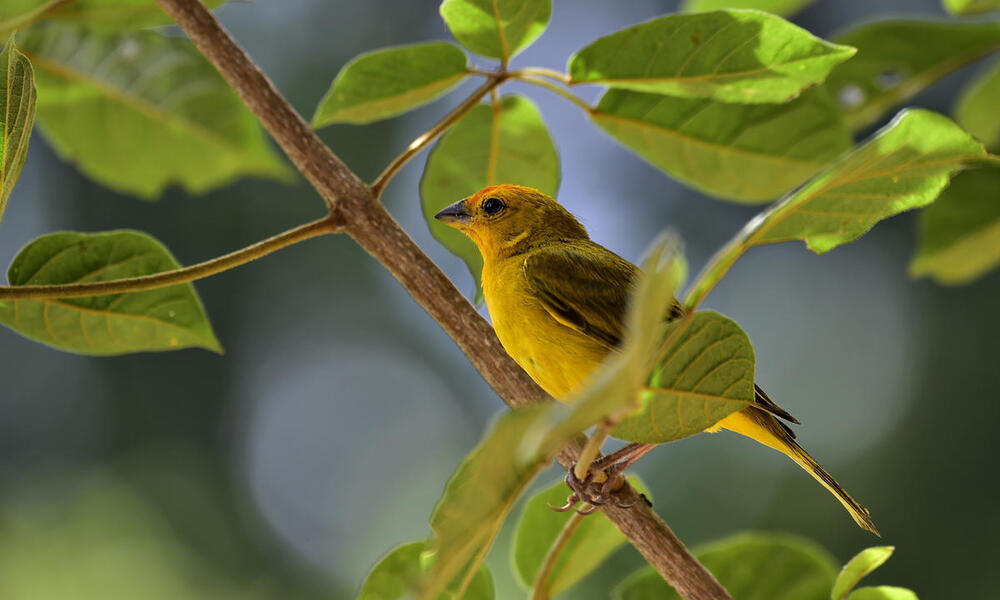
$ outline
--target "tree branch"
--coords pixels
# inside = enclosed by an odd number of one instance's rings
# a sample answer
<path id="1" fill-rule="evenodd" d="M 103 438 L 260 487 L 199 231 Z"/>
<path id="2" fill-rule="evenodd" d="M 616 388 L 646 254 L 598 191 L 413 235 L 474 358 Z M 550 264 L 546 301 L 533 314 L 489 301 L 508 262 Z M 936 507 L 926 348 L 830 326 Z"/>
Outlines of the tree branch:
<path id="1" fill-rule="evenodd" d="M 246 263 L 301 241 L 318 236 L 341 231 L 342 227 L 331 214 L 321 219 L 308 223 L 228 254 L 187 267 L 144 276 L 104 281 L 51 285 L 0 286 L 0 299 L 31 300 L 98 296 L 154 289 L 201 279 Z"/>
<path id="2" fill-rule="evenodd" d="M 174 19 L 237 92 L 298 168 L 345 223 L 345 230 L 370 254 L 381 262 L 456 342 L 484 378 L 507 403 L 515 408 L 551 400 L 504 351 L 491 327 L 402 229 L 377 200 L 374 194 L 326 147 L 199 0 L 157 0 L 160 6 Z M 648 506 L 641 502 L 629 510 L 608 506 L 603 511 L 645 557 L 684 598 L 691 600 L 732 600 L 727 592 L 689 552 L 666 525 Z M 581 443 L 573 443 L 559 452 L 558 460 L 566 469 L 571 467 L 582 448 Z"/>

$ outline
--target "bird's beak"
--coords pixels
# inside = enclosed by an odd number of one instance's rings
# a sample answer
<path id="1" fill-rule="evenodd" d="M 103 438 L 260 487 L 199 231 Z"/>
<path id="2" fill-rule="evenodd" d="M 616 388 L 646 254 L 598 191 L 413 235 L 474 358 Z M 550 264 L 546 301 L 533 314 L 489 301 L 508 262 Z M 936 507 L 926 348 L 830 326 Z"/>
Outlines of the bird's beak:
<path id="1" fill-rule="evenodd" d="M 451 226 L 460 226 L 468 223 L 471 217 L 463 199 L 457 202 L 448 206 L 436 214 L 435 218 Z"/>

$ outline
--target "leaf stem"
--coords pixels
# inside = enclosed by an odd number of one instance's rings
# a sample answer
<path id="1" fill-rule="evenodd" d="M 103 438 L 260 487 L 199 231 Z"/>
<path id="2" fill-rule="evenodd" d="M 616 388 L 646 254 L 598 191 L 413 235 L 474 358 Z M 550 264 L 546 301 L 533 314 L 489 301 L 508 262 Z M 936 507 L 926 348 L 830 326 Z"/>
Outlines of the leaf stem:
<path id="1" fill-rule="evenodd" d="M 249 262 L 288 246 L 313 237 L 341 231 L 343 227 L 336 218 L 329 216 L 300 226 L 231 253 L 187 267 L 145 276 L 105 281 L 56 285 L 0 286 L 0 300 L 36 300 L 77 297 L 87 297 L 150 290 L 204 278 Z"/>
<path id="2" fill-rule="evenodd" d="M 553 542 L 542 562 L 533 584 L 531 600 L 548 600 L 550 596 L 550 586 L 548 580 L 551 575 L 560 554 L 583 521 L 585 516 L 574 510 L 557 537 Z"/>
<path id="3" fill-rule="evenodd" d="M 563 97 L 579 107 L 587 113 L 593 112 L 594 108 L 578 97 L 567 90 L 544 79 L 527 74 L 528 69 L 508 73 L 510 77 L 522 81 L 536 85 L 547 89 Z"/>
<path id="4" fill-rule="evenodd" d="M 556 70 L 542 67 L 525 67 L 511 74 L 519 75 L 538 76 L 556 80 L 566 85 L 572 85 L 569 75 Z"/>
<path id="5" fill-rule="evenodd" d="M 447 130 L 476 106 L 479 101 L 507 79 L 507 75 L 495 73 L 480 72 L 491 77 L 488 81 L 478 88 L 467 98 L 446 115 L 434 126 L 411 142 L 403 152 L 393 160 L 370 186 L 372 192 L 376 198 L 380 197 L 386 186 L 389 182 L 402 167 L 425 147 Z"/>
<path id="6" fill-rule="evenodd" d="M 578 480 L 583 481 L 589 473 L 592 464 L 600 452 L 601 447 L 609 434 L 610 428 L 601 424 L 588 440 L 578 457 L 574 469 L 574 474 Z"/>

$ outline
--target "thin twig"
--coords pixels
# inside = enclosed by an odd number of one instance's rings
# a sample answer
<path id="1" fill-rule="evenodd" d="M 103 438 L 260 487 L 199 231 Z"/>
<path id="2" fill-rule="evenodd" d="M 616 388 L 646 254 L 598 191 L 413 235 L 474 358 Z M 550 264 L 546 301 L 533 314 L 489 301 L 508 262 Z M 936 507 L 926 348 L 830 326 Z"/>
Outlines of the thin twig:
<path id="1" fill-rule="evenodd" d="M 438 137 L 479 104 L 480 100 L 492 91 L 506 79 L 505 75 L 490 74 L 491 78 L 445 116 L 431 128 L 412 142 L 403 153 L 396 157 L 370 186 L 373 193 L 376 197 L 380 197 L 388 183 L 402 167 L 425 147 Z"/>
<path id="2" fill-rule="evenodd" d="M 609 428 L 605 426 L 599 425 L 597 429 L 587 442 L 577 459 L 576 465 L 574 467 L 574 475 L 578 480 L 583 481 L 589 473 L 591 465 L 600 454 L 600 449 L 609 434 Z"/>
<path id="3" fill-rule="evenodd" d="M 567 85 L 571 85 L 571 81 L 570 76 L 557 70 L 541 67 L 525 67 L 516 72 L 517 73 L 530 76 L 538 76 L 553 79 Z"/>
<path id="4" fill-rule="evenodd" d="M 536 85 L 558 94 L 579 107 L 587 113 L 593 112 L 594 108 L 572 93 L 567 90 L 544 79 L 526 74 L 529 69 L 525 69 L 509 73 L 510 77 L 522 81 Z"/>
<path id="5" fill-rule="evenodd" d="M 200 263 L 179 269 L 137 277 L 104 281 L 55 285 L 0 286 L 0 300 L 38 300 L 62 298 L 98 296 L 154 289 L 201 279 L 252 261 L 288 246 L 313 237 L 340 231 L 342 227 L 329 215 L 321 219 L 300 226 L 252 245 L 222 256 Z"/>
<path id="6" fill-rule="evenodd" d="M 372 192 L 326 147 L 199 0 L 157 0 L 160 6 L 177 22 L 202 53 L 212 62 L 332 209 L 345 220 L 345 231 L 388 270 L 455 341 L 484 378 L 505 401 L 515 408 L 552 400 L 511 359 L 500 344 L 493 329 L 379 203 Z M 687 600 L 732 600 L 728 593 L 690 553 L 668 527 L 644 502 L 626 510 L 607 503 L 601 510 L 664 578 Z M 565 468 L 571 468 L 583 445 L 576 440 L 558 452 L 557 461 Z"/>
<path id="7" fill-rule="evenodd" d="M 551 586 L 548 580 L 562 551 L 568 543 L 577 529 L 582 523 L 585 516 L 575 511 L 571 511 L 571 515 L 549 549 L 537 573 L 533 584 L 531 600 L 548 600 L 550 596 L 550 590 Z"/>

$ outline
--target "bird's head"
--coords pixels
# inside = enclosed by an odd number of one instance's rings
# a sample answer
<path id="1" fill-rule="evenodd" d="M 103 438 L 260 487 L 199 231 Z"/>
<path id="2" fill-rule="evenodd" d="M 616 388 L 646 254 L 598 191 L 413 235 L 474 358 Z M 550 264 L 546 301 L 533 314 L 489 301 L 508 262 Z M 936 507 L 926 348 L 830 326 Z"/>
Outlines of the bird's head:
<path id="1" fill-rule="evenodd" d="M 445 208 L 435 215 L 436 219 L 463 232 L 476 243 L 484 257 L 514 254 L 541 242 L 558 240 L 589 239 L 586 230 L 570 213 L 551 197 L 533 188 L 518 185 L 504 184 L 484 188 L 476 193 Z"/>

